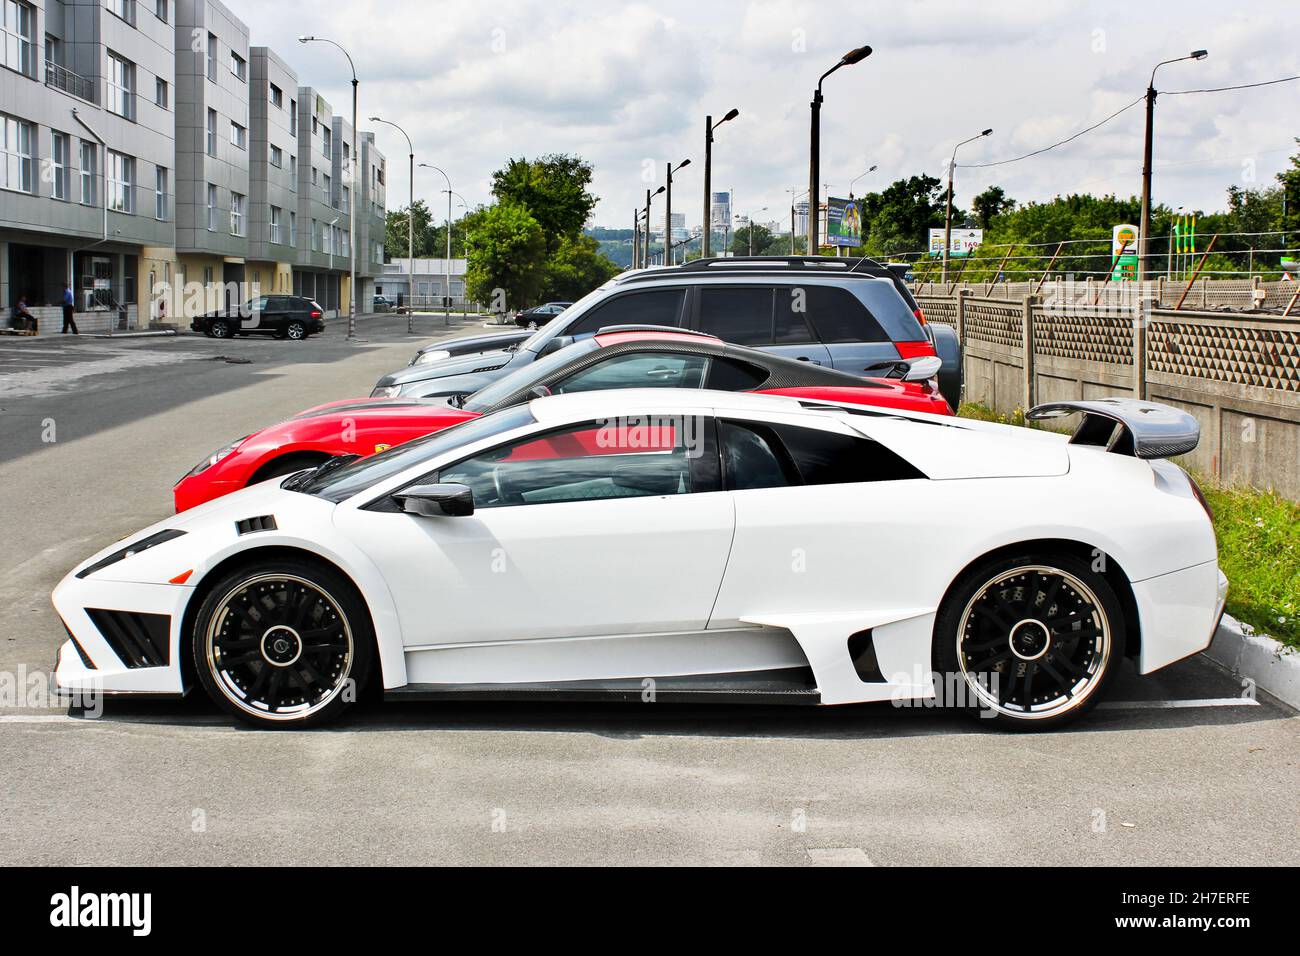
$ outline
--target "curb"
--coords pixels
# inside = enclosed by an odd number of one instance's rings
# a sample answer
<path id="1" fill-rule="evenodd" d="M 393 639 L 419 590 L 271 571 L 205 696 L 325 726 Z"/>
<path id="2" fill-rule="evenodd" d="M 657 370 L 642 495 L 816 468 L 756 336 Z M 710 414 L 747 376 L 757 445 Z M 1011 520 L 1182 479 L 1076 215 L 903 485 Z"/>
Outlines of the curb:
<path id="1" fill-rule="evenodd" d="M 1228 669 L 1234 674 L 1252 680 L 1257 687 L 1300 711 L 1300 652 L 1289 649 L 1269 636 L 1246 632 L 1240 623 L 1226 613 L 1205 655 Z"/>

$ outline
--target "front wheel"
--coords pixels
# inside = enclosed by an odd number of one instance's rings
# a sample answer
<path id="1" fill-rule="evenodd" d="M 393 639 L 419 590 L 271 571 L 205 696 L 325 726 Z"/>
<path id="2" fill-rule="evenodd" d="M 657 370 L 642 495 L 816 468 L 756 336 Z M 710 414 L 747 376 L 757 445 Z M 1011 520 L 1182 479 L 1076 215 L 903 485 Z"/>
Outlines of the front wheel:
<path id="1" fill-rule="evenodd" d="M 299 341 L 307 338 L 307 332 L 305 324 L 296 320 L 288 323 L 284 329 L 285 334 L 290 340 Z"/>
<path id="2" fill-rule="evenodd" d="M 284 558 L 245 567 L 219 581 L 206 598 L 195 621 L 191 642 L 197 674 L 207 693 L 223 709 L 245 721 L 266 728 L 302 727 L 332 720 L 354 702 L 369 673 L 373 655 L 373 634 L 365 605 L 352 583 L 329 567 Z"/>
<path id="3" fill-rule="evenodd" d="M 1034 730 L 1054 728 L 1082 716 L 1097 703 L 1117 671 L 1124 654 L 1126 632 L 1121 604 L 1110 583 L 1086 562 L 1069 554 L 1029 554 L 985 561 L 970 570 L 949 593 L 935 624 L 934 661 L 937 674 L 948 679 L 962 697 L 957 703 L 1007 729 Z"/>
<path id="4" fill-rule="evenodd" d="M 224 339 L 231 338 L 233 334 L 233 327 L 227 322 L 223 320 L 213 320 L 209 326 L 209 335 L 218 339 Z"/>

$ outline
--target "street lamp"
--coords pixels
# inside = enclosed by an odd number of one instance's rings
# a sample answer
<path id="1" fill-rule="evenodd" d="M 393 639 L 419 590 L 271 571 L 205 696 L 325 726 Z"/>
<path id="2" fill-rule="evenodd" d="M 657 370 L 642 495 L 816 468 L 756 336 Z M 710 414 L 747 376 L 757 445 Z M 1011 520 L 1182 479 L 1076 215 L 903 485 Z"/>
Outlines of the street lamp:
<path id="1" fill-rule="evenodd" d="M 1138 262 L 1137 277 L 1140 289 L 1146 278 L 1151 209 L 1151 187 L 1154 107 L 1157 93 L 1154 87 L 1154 80 L 1156 72 L 1161 66 L 1190 59 L 1201 60 L 1208 56 L 1208 51 L 1201 49 L 1193 51 L 1188 55 L 1160 62 L 1153 68 L 1146 93 L 1146 109 L 1142 179 L 1141 217 L 1138 239 Z"/>
<path id="2" fill-rule="evenodd" d="M 409 136 L 403 128 L 394 122 L 384 120 L 377 116 L 371 116 L 368 121 L 391 126 L 398 130 L 407 139 L 408 145 L 410 198 L 408 208 L 408 334 L 413 332 L 413 314 L 412 301 L 415 289 L 414 276 L 413 235 L 414 171 L 415 165 L 413 147 Z"/>
<path id="3" fill-rule="evenodd" d="M 870 46 L 865 45 L 848 52 L 832 67 L 819 78 L 811 105 L 810 132 L 809 185 L 810 209 L 808 232 L 807 255 L 817 256 L 818 248 L 817 236 L 818 228 L 817 219 L 820 204 L 818 191 L 820 155 L 820 111 L 823 100 L 822 85 L 825 79 L 841 67 L 856 64 L 870 55 L 873 50 Z"/>
<path id="4" fill-rule="evenodd" d="M 849 195 L 850 200 L 854 199 L 853 189 L 854 185 L 860 180 L 877 169 L 877 165 L 872 165 L 862 174 L 852 180 L 850 184 Z"/>
<path id="5" fill-rule="evenodd" d="M 690 165 L 691 161 L 688 157 L 675 167 L 670 162 L 666 164 L 666 195 L 665 228 L 665 265 L 672 266 L 673 262 L 671 235 L 672 185 L 674 172 Z"/>
<path id="6" fill-rule="evenodd" d="M 298 41 L 305 44 L 311 42 L 325 42 L 338 48 L 347 58 L 352 75 L 352 131 L 351 162 L 352 182 L 349 206 L 349 242 L 350 262 L 348 339 L 353 340 L 356 336 L 356 252 L 355 211 L 359 193 L 357 172 L 360 164 L 357 148 L 357 103 L 358 81 L 353 61 L 346 49 L 335 41 L 323 37 L 309 36 L 299 36 Z"/>
<path id="7" fill-rule="evenodd" d="M 753 240 L 754 226 L 753 217 L 758 213 L 766 211 L 769 207 L 765 206 L 753 211 L 746 216 L 746 220 L 748 232 L 748 255 L 752 257 L 754 253 L 753 250 Z"/>
<path id="8" fill-rule="evenodd" d="M 993 130 L 989 128 L 974 136 L 957 144 L 953 149 L 949 164 L 945 222 L 944 245 L 942 252 L 942 280 L 947 282 L 948 274 L 952 214 L 953 208 L 953 184 L 955 164 L 955 155 L 959 147 L 991 134 Z"/>
<path id="9" fill-rule="evenodd" d="M 444 266 L 445 283 L 444 290 L 445 324 L 449 324 L 450 281 L 451 275 L 451 229 L 452 189 L 451 181 L 445 172 L 438 167 L 427 163 L 420 163 L 420 167 L 433 169 L 443 175 L 447 183 L 447 188 L 446 192 L 448 197 L 446 226 L 447 230 L 446 255 Z"/>
<path id="10" fill-rule="evenodd" d="M 652 199 L 656 196 L 665 192 L 666 187 L 662 185 L 656 190 L 652 191 L 647 188 L 644 213 L 645 231 L 644 229 L 645 237 L 644 248 L 642 254 L 642 267 L 648 267 L 650 262 L 649 251 L 649 240 L 651 228 L 651 217 L 650 212 Z"/>
<path id="11" fill-rule="evenodd" d="M 706 128 L 703 184 L 704 194 L 704 216 L 702 246 L 702 253 L 701 258 L 710 258 L 711 232 L 711 150 L 713 139 L 713 132 L 716 128 L 724 123 L 734 119 L 739 115 L 739 109 L 733 108 L 716 124 L 712 122 L 712 115 L 706 116 Z"/>

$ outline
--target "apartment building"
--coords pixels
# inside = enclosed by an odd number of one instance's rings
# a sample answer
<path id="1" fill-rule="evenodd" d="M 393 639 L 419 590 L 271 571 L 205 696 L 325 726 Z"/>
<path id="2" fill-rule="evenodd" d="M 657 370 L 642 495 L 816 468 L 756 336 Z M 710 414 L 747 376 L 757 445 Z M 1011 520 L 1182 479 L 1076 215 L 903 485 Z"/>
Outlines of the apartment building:
<path id="1" fill-rule="evenodd" d="M 11 306 L 23 296 L 45 332 L 59 330 L 63 283 L 74 286 L 80 329 L 91 332 L 141 326 L 151 321 L 179 322 L 200 311 L 231 305 L 255 285 L 265 292 L 294 290 L 315 297 L 330 310 L 347 309 L 349 173 L 352 131 L 273 49 L 250 46 L 249 28 L 219 0 L 0 0 L 0 299 L 7 325 Z M 363 168 L 358 211 L 358 309 L 368 310 L 375 276 L 382 272 L 385 161 L 366 132 L 359 137 Z"/>
<path id="2" fill-rule="evenodd" d="M 0 299 L 7 310 L 24 296 L 44 331 L 58 328 L 64 282 L 72 284 L 83 330 L 103 330 L 136 321 L 137 304 L 148 301 L 151 284 L 167 277 L 173 244 L 175 200 L 173 6 L 170 0 L 0 0 L 0 214 Z"/>

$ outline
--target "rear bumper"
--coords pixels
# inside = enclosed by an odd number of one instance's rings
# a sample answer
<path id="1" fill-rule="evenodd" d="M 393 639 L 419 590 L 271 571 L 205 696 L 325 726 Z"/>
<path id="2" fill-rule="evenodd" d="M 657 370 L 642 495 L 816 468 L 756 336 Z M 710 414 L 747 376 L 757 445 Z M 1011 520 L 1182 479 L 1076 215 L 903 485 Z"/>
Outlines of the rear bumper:
<path id="1" fill-rule="evenodd" d="M 1141 630 L 1141 649 L 1137 660 L 1139 673 L 1146 674 L 1205 650 L 1210 644 L 1222 616 L 1229 584 L 1214 560 L 1202 564 L 1132 584 L 1138 608 Z"/>

